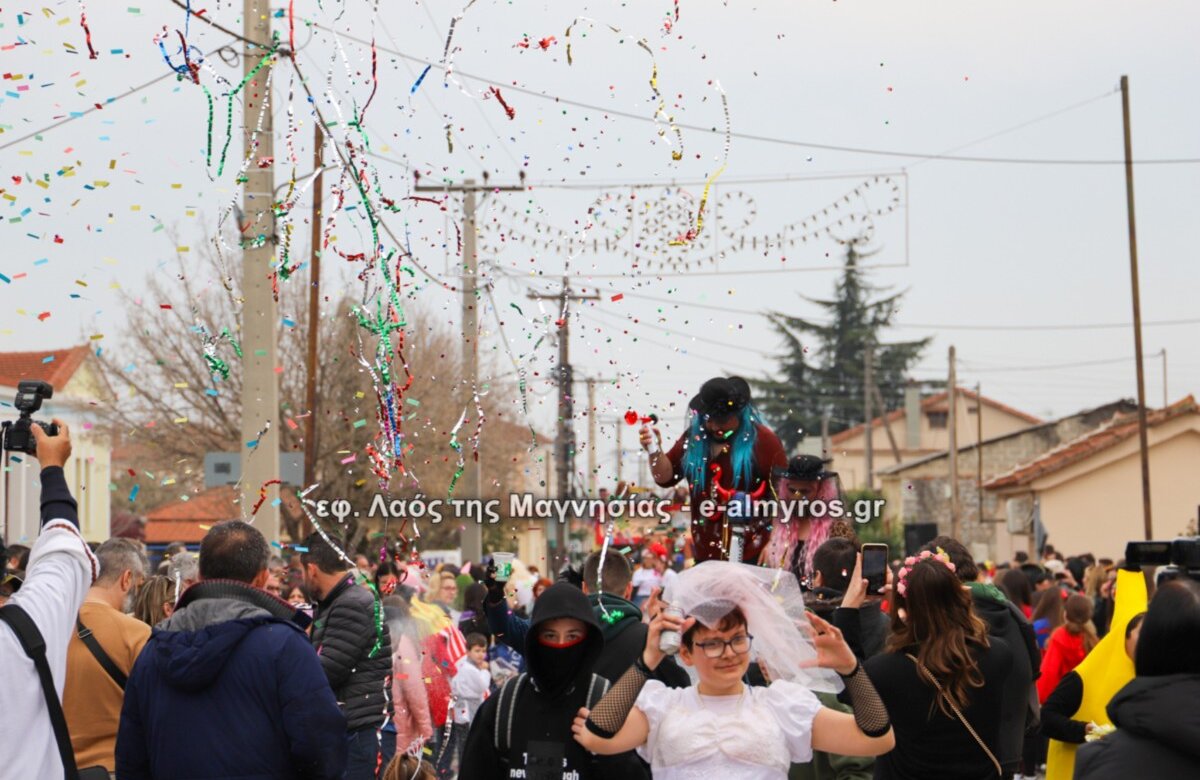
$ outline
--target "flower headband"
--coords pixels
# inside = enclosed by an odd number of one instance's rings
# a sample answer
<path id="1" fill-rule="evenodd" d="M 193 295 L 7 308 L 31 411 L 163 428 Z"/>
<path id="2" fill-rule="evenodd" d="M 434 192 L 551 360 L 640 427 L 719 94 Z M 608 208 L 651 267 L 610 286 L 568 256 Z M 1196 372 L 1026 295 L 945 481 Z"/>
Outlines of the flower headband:
<path id="1" fill-rule="evenodd" d="M 936 553 L 929 550 L 923 550 L 918 556 L 910 556 L 905 559 L 904 565 L 898 572 L 898 581 L 896 589 L 901 596 L 905 595 L 907 587 L 907 576 L 918 563 L 925 560 L 935 560 L 946 566 L 951 572 L 955 572 L 955 566 L 951 561 L 949 555 L 939 546 Z"/>

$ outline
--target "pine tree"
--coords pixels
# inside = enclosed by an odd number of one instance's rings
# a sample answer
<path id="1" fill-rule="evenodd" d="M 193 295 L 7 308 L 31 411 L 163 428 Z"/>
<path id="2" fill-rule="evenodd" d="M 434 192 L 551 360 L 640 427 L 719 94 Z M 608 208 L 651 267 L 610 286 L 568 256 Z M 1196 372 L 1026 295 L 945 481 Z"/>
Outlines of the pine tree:
<path id="1" fill-rule="evenodd" d="M 757 406 L 774 428 L 790 453 L 803 437 L 819 435 L 823 414 L 830 413 L 829 432 L 835 433 L 863 422 L 864 362 L 867 345 L 874 344 L 873 378 L 888 410 L 902 406 L 906 376 L 932 338 L 883 344 L 879 334 L 891 325 L 903 292 L 872 300 L 873 295 L 885 291 L 866 282 L 858 261 L 863 257 L 852 242 L 847 246 L 846 265 L 832 300 L 806 299 L 828 312 L 828 324 L 778 312 L 769 315 L 772 324 L 784 342 L 777 379 L 754 381 Z"/>

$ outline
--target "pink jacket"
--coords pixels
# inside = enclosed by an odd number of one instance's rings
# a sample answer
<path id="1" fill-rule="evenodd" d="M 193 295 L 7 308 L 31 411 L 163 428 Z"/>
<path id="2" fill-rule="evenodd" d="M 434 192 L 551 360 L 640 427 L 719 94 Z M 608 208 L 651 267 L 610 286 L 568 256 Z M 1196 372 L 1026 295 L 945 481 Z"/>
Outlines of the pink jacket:
<path id="1" fill-rule="evenodd" d="M 419 741 L 423 743 L 432 736 L 432 726 L 426 689 L 422 677 L 422 660 L 419 650 L 409 637 L 400 634 L 398 641 L 393 634 L 395 648 L 392 658 L 392 695 L 397 736 L 396 753 L 402 753 Z"/>

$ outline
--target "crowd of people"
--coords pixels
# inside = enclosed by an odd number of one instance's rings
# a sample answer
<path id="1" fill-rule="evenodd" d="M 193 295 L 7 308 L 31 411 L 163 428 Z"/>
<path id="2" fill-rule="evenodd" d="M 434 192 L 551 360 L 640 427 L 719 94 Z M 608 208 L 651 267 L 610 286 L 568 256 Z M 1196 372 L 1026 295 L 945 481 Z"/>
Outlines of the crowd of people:
<path id="1" fill-rule="evenodd" d="M 62 470 L 70 455 L 70 433 L 63 424 L 54 438 L 37 429 L 43 529 L 33 546 L 7 548 L 0 615 L 0 710 L 21 727 L 0 730 L 0 777 L 163 778 L 667 778 L 1033 778 L 1200 777 L 1200 716 L 1191 705 L 1200 688 L 1200 585 L 1186 577 L 1160 584 L 1119 560 L 1062 555 L 1050 548 L 997 565 L 977 560 L 960 540 L 942 535 L 888 566 L 884 585 L 869 593 L 860 540 L 845 522 L 800 514 L 784 527 L 749 523 L 743 559 L 729 561 L 729 524 L 707 519 L 692 548 L 650 535 L 627 549 L 605 538 L 578 568 L 544 573 L 518 561 L 512 574 L 485 561 L 430 566 L 386 552 L 356 556 L 324 528 L 279 556 L 253 525 L 236 519 L 212 526 L 195 552 L 173 544 L 153 570 L 144 544 L 117 537 L 92 548 L 83 541 Z M 642 431 L 659 484 L 700 479 L 706 491 L 800 498 L 829 495 L 837 480 L 818 457 L 779 460 L 740 380 L 706 385 L 692 403 L 696 424 L 665 454 L 650 430 Z"/>

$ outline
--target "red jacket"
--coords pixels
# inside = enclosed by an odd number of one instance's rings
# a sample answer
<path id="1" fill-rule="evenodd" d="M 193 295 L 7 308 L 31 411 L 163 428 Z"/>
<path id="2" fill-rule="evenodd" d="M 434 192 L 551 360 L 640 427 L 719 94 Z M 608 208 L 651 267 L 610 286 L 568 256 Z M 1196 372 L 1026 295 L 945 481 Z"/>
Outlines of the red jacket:
<path id="1" fill-rule="evenodd" d="M 1065 675 L 1072 671 L 1083 661 L 1087 654 L 1084 645 L 1084 635 L 1069 633 L 1064 625 L 1054 630 L 1047 642 L 1041 665 L 1041 675 L 1037 681 L 1039 700 L 1043 704 Z"/>

